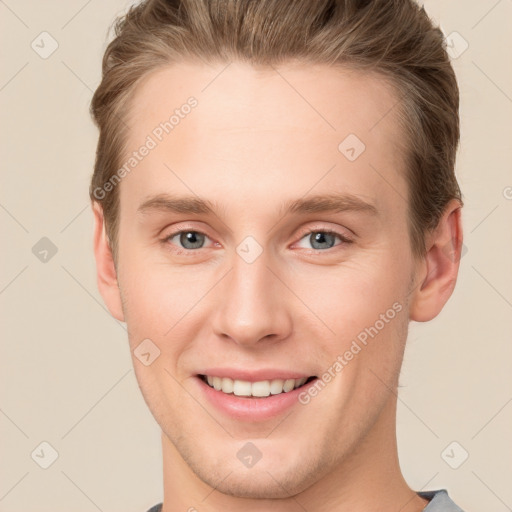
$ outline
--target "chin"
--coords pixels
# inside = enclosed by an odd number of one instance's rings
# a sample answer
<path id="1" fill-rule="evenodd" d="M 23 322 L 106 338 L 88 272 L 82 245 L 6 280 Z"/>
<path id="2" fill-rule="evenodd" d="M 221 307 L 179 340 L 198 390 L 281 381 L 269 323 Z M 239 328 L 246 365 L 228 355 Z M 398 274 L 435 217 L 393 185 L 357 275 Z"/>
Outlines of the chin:
<path id="1" fill-rule="evenodd" d="M 175 445 L 184 460 L 199 479 L 217 491 L 226 495 L 243 498 L 260 499 L 283 499 L 292 497 L 302 492 L 321 479 L 324 474 L 329 471 L 329 457 L 323 457 L 321 453 L 315 454 L 309 454 L 309 458 L 305 459 L 303 450 L 287 446 L 280 450 L 270 442 L 262 448 L 263 456 L 253 467 L 249 468 L 245 466 L 233 455 L 226 457 L 225 452 L 233 452 L 230 446 L 227 450 L 202 450 L 197 446 Z"/>
<path id="2" fill-rule="evenodd" d="M 220 482 L 211 476 L 213 475 L 203 467 L 199 469 L 198 476 L 207 484 L 218 491 L 226 495 L 243 498 L 260 499 L 283 499 L 292 497 L 302 492 L 315 482 L 313 478 L 309 478 L 296 468 L 289 468 L 285 469 L 281 467 L 278 473 L 273 467 L 273 471 L 268 471 L 264 468 L 247 470 L 233 469 L 231 473 Z"/>

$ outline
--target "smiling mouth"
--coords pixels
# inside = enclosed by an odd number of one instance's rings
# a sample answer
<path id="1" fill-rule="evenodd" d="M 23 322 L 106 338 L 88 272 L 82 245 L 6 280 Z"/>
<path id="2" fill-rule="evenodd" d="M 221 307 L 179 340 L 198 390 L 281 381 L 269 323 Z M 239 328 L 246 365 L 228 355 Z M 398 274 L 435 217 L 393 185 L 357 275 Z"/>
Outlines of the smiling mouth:
<path id="1" fill-rule="evenodd" d="M 308 378 L 304 377 L 299 379 L 275 379 L 252 382 L 224 377 L 198 375 L 198 377 L 210 387 L 225 394 L 238 396 L 240 397 L 265 398 L 271 395 L 277 395 L 289 392 L 304 386 L 316 378 L 314 375 Z"/>

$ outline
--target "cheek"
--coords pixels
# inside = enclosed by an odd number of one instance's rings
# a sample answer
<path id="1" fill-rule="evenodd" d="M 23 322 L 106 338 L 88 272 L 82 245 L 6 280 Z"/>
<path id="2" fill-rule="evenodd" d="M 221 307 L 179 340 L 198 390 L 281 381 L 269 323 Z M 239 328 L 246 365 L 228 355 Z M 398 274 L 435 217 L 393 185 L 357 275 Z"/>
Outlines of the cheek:
<path id="1" fill-rule="evenodd" d="M 400 368 L 407 332 L 408 323 L 406 298 L 407 282 L 403 275 L 404 269 L 397 268 L 396 258 L 381 253 L 362 261 L 337 268 L 312 270 L 304 280 L 296 279 L 297 293 L 313 312 L 317 313 L 322 322 L 310 314 L 308 323 L 318 334 L 318 340 L 321 348 L 316 347 L 315 352 L 321 361 L 325 371 L 337 372 L 342 367 L 331 390 L 340 396 L 340 415 L 349 402 L 351 407 L 359 407 L 358 403 L 383 403 L 394 383 Z"/>
<path id="2" fill-rule="evenodd" d="M 405 309 L 404 299 L 408 282 L 404 277 L 404 268 L 396 268 L 396 258 L 380 253 L 361 257 L 359 261 L 348 261 L 336 267 L 309 266 L 308 269 L 296 269 L 289 279 L 296 294 L 310 310 L 317 315 L 310 315 L 318 324 L 321 319 L 331 331 L 332 336 L 338 339 L 347 339 L 356 335 L 363 329 L 371 326 L 384 314 L 391 309 L 385 319 L 394 318 L 398 305 L 393 310 L 393 304 L 398 303 Z"/>
<path id="3" fill-rule="evenodd" d="M 209 303 L 207 292 L 214 284 L 215 272 L 210 268 L 200 272 L 192 266 L 179 267 L 160 262 L 146 263 L 151 260 L 143 257 L 133 257 L 125 259 L 120 281 L 125 309 L 125 318 L 128 328 L 128 336 L 134 366 L 138 368 L 137 377 L 147 401 L 151 395 L 155 397 L 170 394 L 172 389 L 179 395 L 179 387 L 173 381 L 172 377 L 182 380 L 186 375 L 188 367 L 184 363 L 191 353 L 198 353 L 197 341 L 203 338 L 200 334 L 202 329 L 208 328 L 206 310 Z M 144 366 L 136 359 L 137 348 L 143 341 L 149 339 L 157 347 L 158 357 L 148 368 Z"/>
<path id="4" fill-rule="evenodd" d="M 206 287 L 204 275 L 193 271 L 192 266 L 184 267 L 171 266 L 164 261 L 151 261 L 155 258 L 148 257 L 142 251 L 123 258 L 119 279 L 125 310 L 126 322 L 130 325 L 132 332 L 137 332 L 146 336 L 162 337 L 180 321 L 201 297 Z"/>

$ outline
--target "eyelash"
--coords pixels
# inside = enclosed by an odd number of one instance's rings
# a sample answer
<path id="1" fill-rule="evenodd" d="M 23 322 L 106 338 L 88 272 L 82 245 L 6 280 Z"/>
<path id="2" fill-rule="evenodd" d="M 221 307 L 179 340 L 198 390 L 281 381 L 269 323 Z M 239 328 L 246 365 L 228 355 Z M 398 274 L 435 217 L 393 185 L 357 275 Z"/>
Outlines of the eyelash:
<path id="1" fill-rule="evenodd" d="M 333 230 L 327 229 L 315 228 L 311 228 L 306 231 L 301 233 L 299 240 L 299 242 L 308 236 L 314 233 L 320 233 L 335 236 L 342 242 L 330 248 L 321 250 L 322 249 L 309 249 L 310 251 L 321 252 L 326 252 L 330 250 L 335 250 L 336 247 L 343 245 L 347 245 L 353 243 L 353 240 L 338 232 Z"/>
<path id="2" fill-rule="evenodd" d="M 325 229 L 313 228 L 301 233 L 299 240 L 300 241 L 314 233 L 320 233 L 335 236 L 342 242 L 327 249 L 309 249 L 310 253 L 312 250 L 316 253 L 324 253 L 333 250 L 338 246 L 352 244 L 354 241 L 336 231 Z M 208 234 L 196 229 L 180 229 L 169 234 L 162 239 L 162 243 L 168 246 L 171 245 L 170 240 L 179 234 L 193 232 L 209 238 Z M 181 254 L 181 252 L 193 253 L 206 247 L 201 247 L 197 249 L 189 249 L 182 247 L 177 247 Z"/>

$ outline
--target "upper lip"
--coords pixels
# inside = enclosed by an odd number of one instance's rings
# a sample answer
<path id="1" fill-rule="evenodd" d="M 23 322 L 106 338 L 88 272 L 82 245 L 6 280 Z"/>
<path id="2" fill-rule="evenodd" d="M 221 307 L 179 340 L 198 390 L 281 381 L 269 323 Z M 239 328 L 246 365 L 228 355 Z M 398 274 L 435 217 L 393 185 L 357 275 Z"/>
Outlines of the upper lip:
<path id="1" fill-rule="evenodd" d="M 308 378 L 314 375 L 311 374 L 289 370 L 271 369 L 245 370 L 237 368 L 210 368 L 199 371 L 198 374 L 213 377 L 230 378 L 234 380 L 241 380 L 251 382 L 256 382 L 268 380 L 283 379 L 295 379 Z"/>

